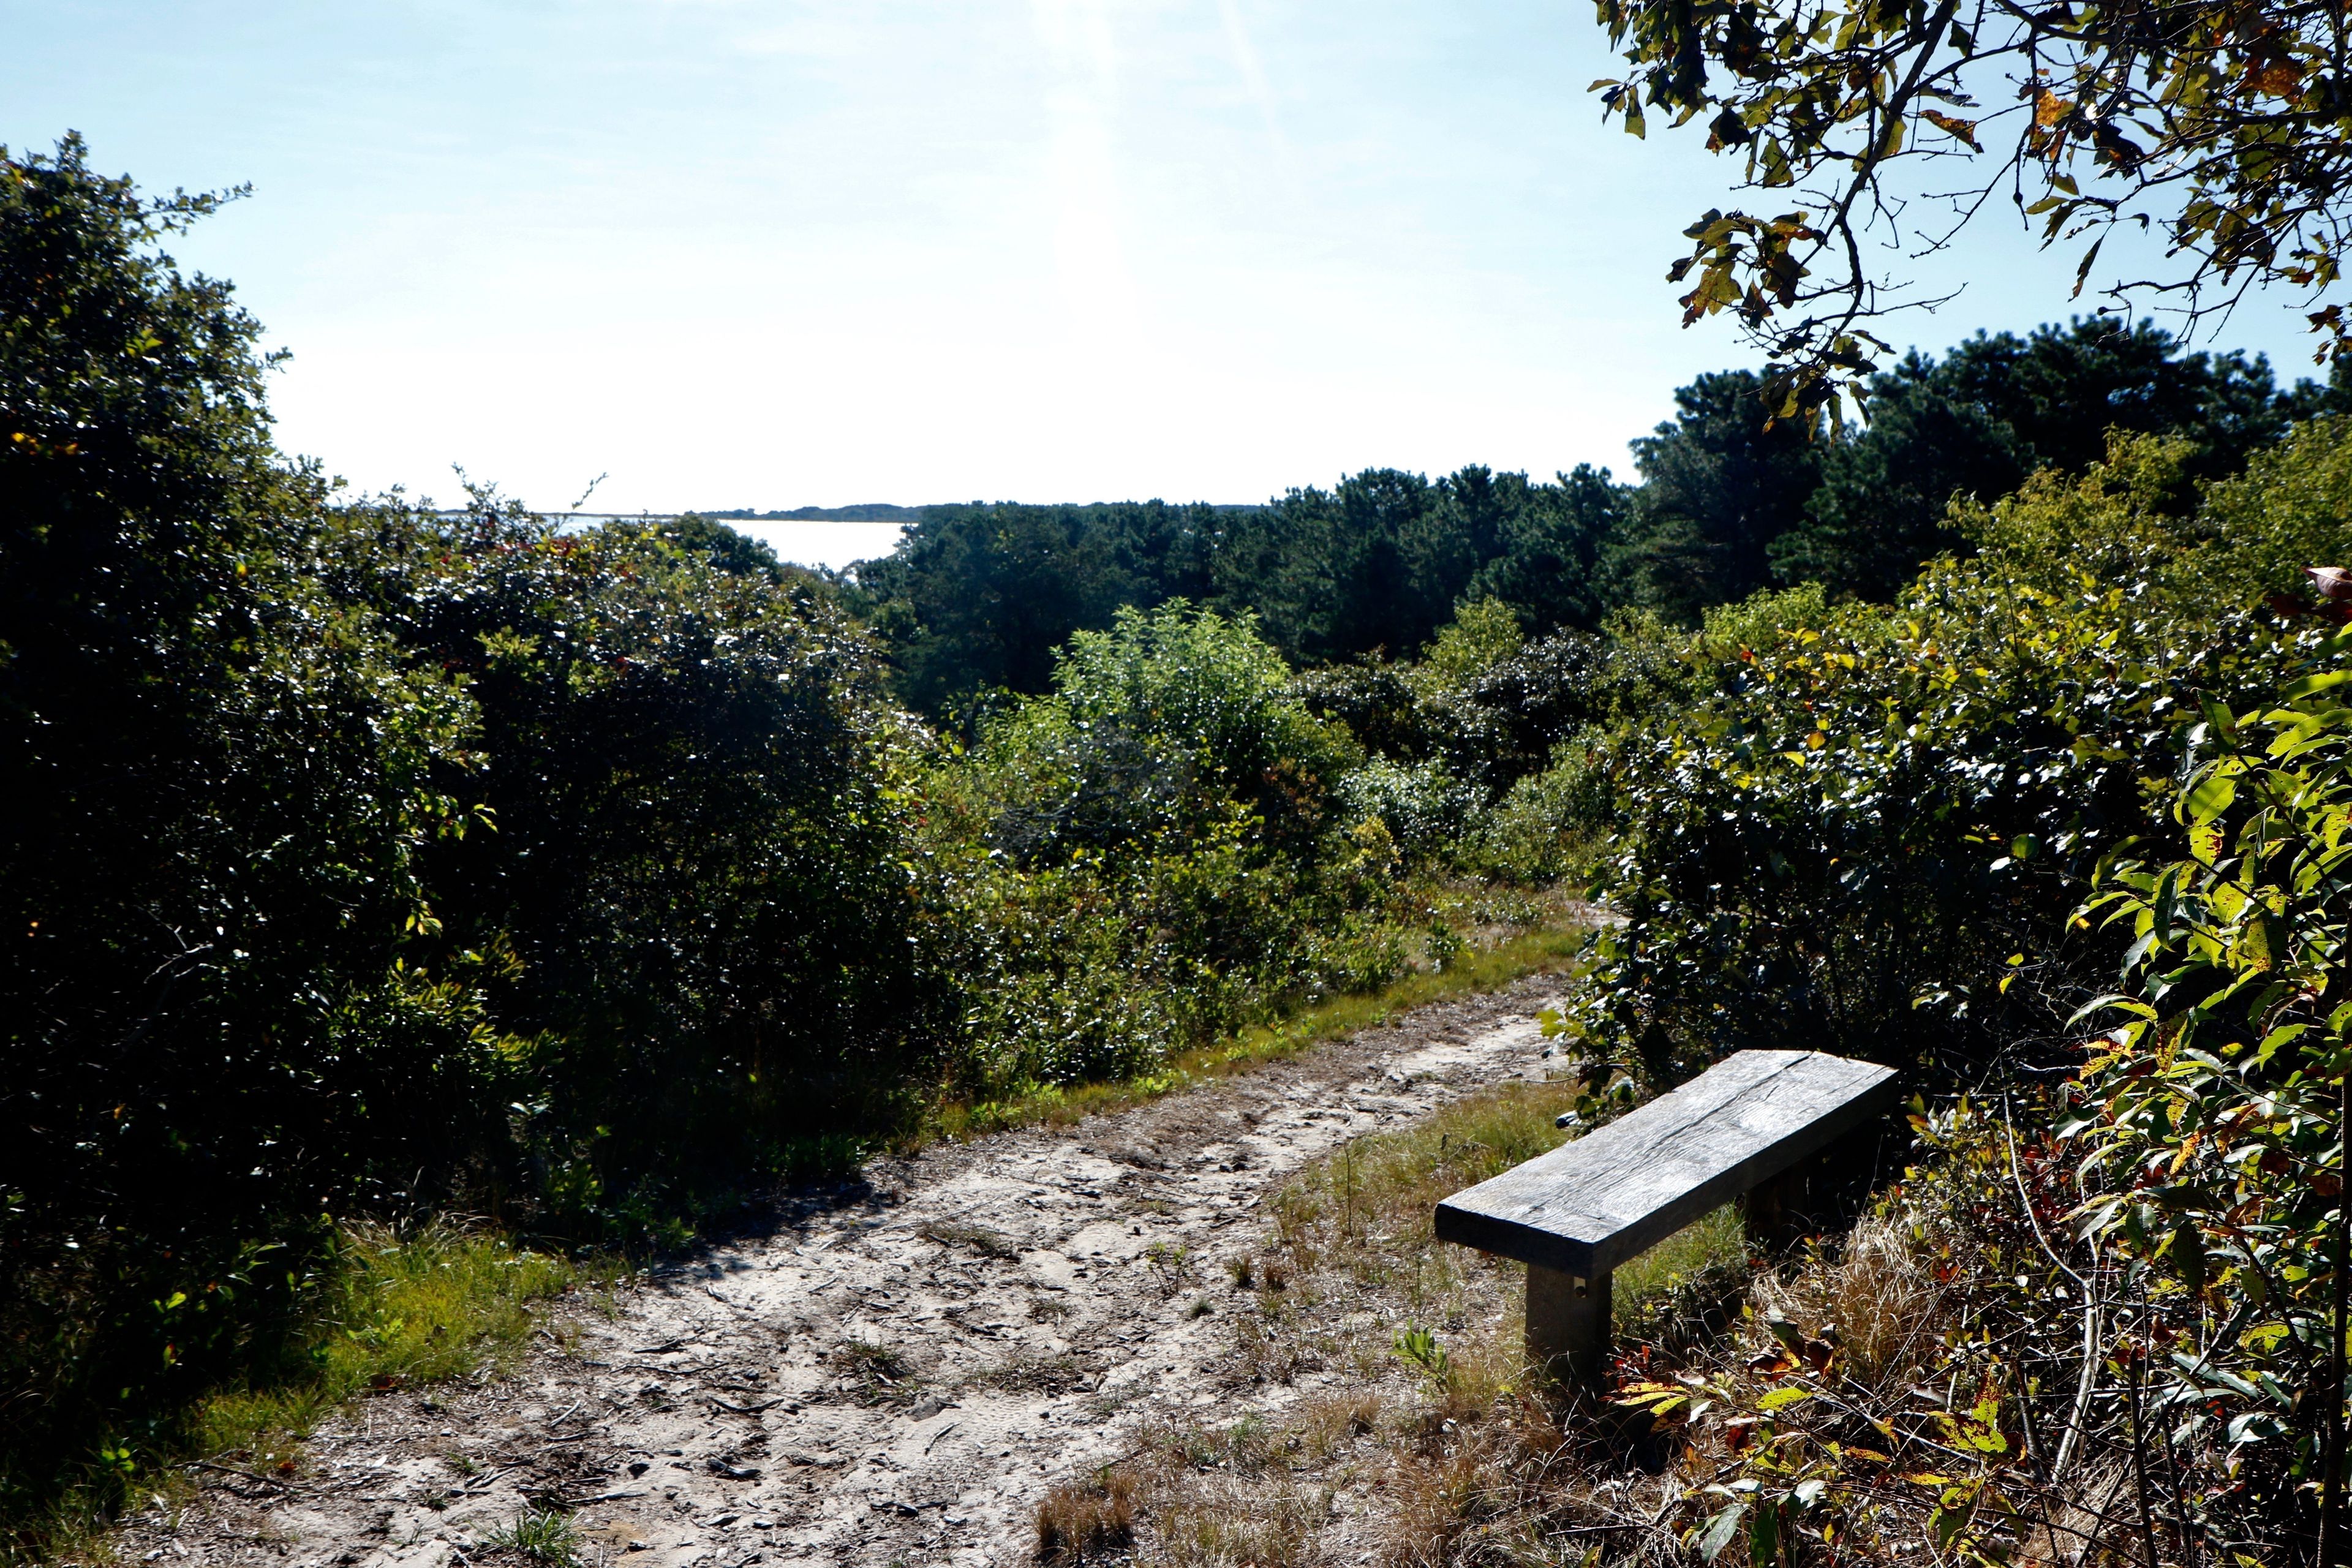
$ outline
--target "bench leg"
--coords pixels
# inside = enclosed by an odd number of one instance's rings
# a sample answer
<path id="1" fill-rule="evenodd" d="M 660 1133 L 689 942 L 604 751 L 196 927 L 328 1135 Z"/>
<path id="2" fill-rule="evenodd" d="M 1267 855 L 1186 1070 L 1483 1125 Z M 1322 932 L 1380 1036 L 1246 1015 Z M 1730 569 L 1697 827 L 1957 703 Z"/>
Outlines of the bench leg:
<path id="1" fill-rule="evenodd" d="M 1739 1201 L 1743 1227 L 1751 1247 L 1759 1254 L 1769 1256 L 1785 1250 L 1801 1239 L 1805 1232 L 1807 1183 L 1801 1166 L 1769 1179 L 1750 1189 Z"/>
<path id="2" fill-rule="evenodd" d="M 1759 1254 L 1769 1256 L 1793 1248 L 1811 1236 L 1849 1227 L 1857 1217 L 1878 1173 L 1885 1169 L 1883 1127 L 1873 1123 L 1843 1137 L 1828 1148 L 1754 1187 L 1739 1200 L 1747 1237 Z"/>
<path id="3" fill-rule="evenodd" d="M 1529 1263 L 1526 1301 L 1526 1350 L 1528 1360 L 1555 1383 L 1597 1388 L 1606 1375 L 1611 1339 L 1612 1275 L 1604 1271 L 1588 1279 Z"/>

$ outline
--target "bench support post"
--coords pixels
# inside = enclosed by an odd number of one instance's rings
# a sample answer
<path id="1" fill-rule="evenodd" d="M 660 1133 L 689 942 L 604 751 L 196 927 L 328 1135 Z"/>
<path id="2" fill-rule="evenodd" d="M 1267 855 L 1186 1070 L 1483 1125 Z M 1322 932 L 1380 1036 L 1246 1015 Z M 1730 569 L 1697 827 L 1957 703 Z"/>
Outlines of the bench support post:
<path id="1" fill-rule="evenodd" d="M 1563 1384 L 1597 1387 L 1606 1375 L 1611 1333 L 1612 1274 L 1603 1271 L 1587 1279 L 1539 1265 L 1528 1264 L 1526 1300 L 1526 1351 L 1528 1358 L 1546 1377 Z"/>
<path id="2" fill-rule="evenodd" d="M 1788 1250 L 1805 1235 L 1808 1187 L 1805 1168 L 1801 1164 L 1756 1184 L 1738 1200 L 1745 1233 L 1751 1246 L 1766 1256 Z"/>
<path id="3" fill-rule="evenodd" d="M 1825 1230 L 1848 1228 L 1858 1215 L 1856 1181 L 1871 1184 L 1881 1167 L 1880 1128 L 1867 1125 L 1752 1187 L 1739 1201 L 1745 1230 L 1752 1246 L 1765 1255 L 1784 1251 Z"/>

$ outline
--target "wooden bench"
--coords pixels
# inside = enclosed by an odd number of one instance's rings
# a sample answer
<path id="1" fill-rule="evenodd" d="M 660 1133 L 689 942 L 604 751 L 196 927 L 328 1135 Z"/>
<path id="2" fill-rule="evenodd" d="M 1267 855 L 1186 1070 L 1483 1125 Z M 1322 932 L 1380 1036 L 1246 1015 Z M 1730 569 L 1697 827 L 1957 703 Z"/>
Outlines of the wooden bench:
<path id="1" fill-rule="evenodd" d="M 1741 1199 L 1751 1236 L 1780 1240 L 1800 1163 L 1882 1113 L 1896 1098 L 1895 1074 L 1887 1068 L 1815 1052 L 1749 1050 L 1736 1054 L 1685 1085 L 1563 1146 L 1439 1203 L 1435 1214 L 1436 1237 L 1527 1263 L 1526 1342 L 1529 1361 L 1559 1381 L 1597 1384 L 1608 1365 L 1612 1269 L 1729 1200 Z"/>

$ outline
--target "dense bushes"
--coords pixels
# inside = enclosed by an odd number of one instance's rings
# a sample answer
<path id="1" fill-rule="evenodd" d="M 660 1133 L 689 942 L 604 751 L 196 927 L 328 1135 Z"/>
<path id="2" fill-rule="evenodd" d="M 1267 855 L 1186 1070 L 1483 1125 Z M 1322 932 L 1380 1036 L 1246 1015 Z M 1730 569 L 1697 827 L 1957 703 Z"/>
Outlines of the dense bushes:
<path id="1" fill-rule="evenodd" d="M 991 721 L 970 759 L 944 758 L 930 775 L 925 848 L 945 966 L 962 978 L 968 1001 L 962 1087 L 976 1095 L 1149 1068 L 1171 1050 L 1234 1027 L 1273 998 L 1374 985 L 1403 966 L 1391 911 L 1393 858 L 1351 833 L 1361 819 L 1339 809 L 1334 788 L 1361 756 L 1346 730 L 1316 718 L 1290 692 L 1288 669 L 1251 626 L 1174 601 L 1150 614 L 1124 610 L 1108 632 L 1078 634 L 1059 660 L 1053 690 Z"/>
<path id="2" fill-rule="evenodd" d="M 2085 1009 L 2116 1026 L 2093 1044 L 2061 1128 L 2083 1153 L 2081 1229 L 2142 1275 L 2143 1334 L 2174 1334 L 2200 1351 L 2150 1368 L 2151 1399 L 2186 1412 L 2184 1438 L 2206 1455 L 2204 1487 L 2235 1496 L 2210 1513 L 2285 1520 L 2297 1512 L 2295 1492 L 2333 1475 L 2325 1502 L 2340 1505 L 2344 1460 L 2347 1070 L 2352 1064 L 2352 1001 L 2345 997 L 2347 829 L 2352 829 L 2352 712 L 2340 704 L 2352 637 L 2338 632 L 2284 672 L 2295 678 L 2242 711 L 2210 698 L 2179 721 L 2196 767 L 2168 805 L 2187 844 L 2179 859 L 2123 858 L 2105 868 L 2078 917 L 2132 939 L 2118 973 L 2126 990 Z M 2296 1389 L 2339 1390 L 2336 1400 L 2294 1398 Z M 2245 1325 L 2242 1333 L 2211 1333 L 2214 1321 Z"/>
<path id="3" fill-rule="evenodd" d="M 879 693 L 865 640 L 824 600 L 761 571 L 727 570 L 658 532 L 623 525 L 576 537 L 484 500 L 453 520 L 397 511 L 354 514 L 348 535 L 405 659 L 460 681 L 475 711 L 471 763 L 446 786 L 477 803 L 487 830 L 443 837 L 423 862 L 433 924 L 422 962 L 471 963 L 517 1079 L 513 1129 L 541 1197 L 596 1212 L 601 1189 L 646 1205 L 648 1182 L 705 1187 L 774 1162 L 790 1141 L 886 1121 L 924 1081 L 942 1005 L 913 948 L 905 780 L 916 740 Z"/>
<path id="4" fill-rule="evenodd" d="M 1359 736 L 1371 755 L 1337 783 L 1339 799 L 1354 820 L 1376 818 L 1412 863 L 1460 874 L 1545 882 L 1580 868 L 1618 818 L 1616 787 L 1596 763 L 1605 741 L 1685 700 L 1693 678 L 1690 638 L 1644 614 L 1613 616 L 1603 636 L 1572 631 L 1527 641 L 1507 606 L 1484 599 L 1468 603 L 1413 664 L 1369 658 L 1301 672 L 1291 688 L 1307 708 Z"/>
<path id="5" fill-rule="evenodd" d="M 2218 593 L 2198 521 L 2163 510 L 2178 492 L 2179 448 L 2128 440 L 2082 480 L 2039 479 L 2013 500 L 1963 519 L 1982 544 L 1975 559 L 1931 568 L 1891 610 L 1852 605 L 1711 663 L 1705 697 L 1627 736 L 1612 759 L 1626 799 L 1625 837 L 1605 880 L 1630 922 L 1604 940 L 1606 980 L 1586 998 L 1583 1025 L 1597 1041 L 1640 1058 L 1654 1075 L 1739 1046 L 1806 1045 L 1972 1074 L 2005 1050 L 2051 1047 L 2104 960 L 2093 937 L 2064 938 L 2063 912 L 2094 867 L 2122 846 L 2167 841 L 2157 797 L 2188 756 L 2176 717 L 2203 697 L 2242 704 L 2269 688 L 2299 634 L 2252 596 Z"/>
<path id="6" fill-rule="evenodd" d="M 1628 810 L 1607 883 L 1630 919 L 1600 939 L 1596 979 L 1575 1013 L 1589 1047 L 1661 1083 L 1740 1046 L 1830 1047 L 1914 1068 L 1925 1148 L 1915 1199 L 1943 1192 L 1966 1211 L 1947 1277 L 1984 1300 L 1984 1334 L 1943 1338 L 1937 1371 L 1977 1387 L 1978 1464 L 1945 1468 L 1927 1525 L 1944 1548 L 1989 1561 L 2058 1527 L 2026 1507 L 2034 1488 L 2095 1483 L 2183 1562 L 2249 1551 L 2304 1560 L 2343 1454 L 2345 1021 L 2340 967 L 2345 913 L 2344 644 L 2334 616 L 2279 594 L 2298 560 L 2345 558 L 2352 531 L 2335 506 L 2346 431 L 2322 420 L 2196 500 L 2180 444 L 2125 437 L 2082 479 L 2041 475 L 2008 501 L 1958 515 L 1980 552 L 1931 568 L 1892 609 L 1839 608 L 1730 653 L 1699 646 L 1714 688 L 1704 700 L 1620 738 L 1610 758 Z M 1733 1398 L 1744 1430 L 1693 1533 L 1898 1541 L 1919 1527 L 1879 1470 L 1913 1440 L 1864 1402 L 1876 1438 L 1826 1408 L 1779 1415 L 1830 1379 Z M 1682 1402 L 1730 1385 L 1690 1380 L 1638 1395 Z"/>
<path id="7" fill-rule="evenodd" d="M 89 172 L 69 141 L 55 160 L 0 163 L 0 784 L 11 805 L 0 840 L 8 950 L 0 975 L 7 1070 L 0 1076 L 0 1423 L 4 1467 L 80 1436 L 95 1403 L 146 1410 L 160 1391 L 211 1374 L 288 1290 L 324 1208 L 372 1168 L 411 1168 L 464 1136 L 465 1089 L 485 1071 L 461 1002 L 393 963 L 422 907 L 417 863 L 428 845 L 467 821 L 437 774 L 460 764 L 466 700 L 441 671 L 405 666 L 375 616 L 314 586 L 329 531 L 316 475 L 276 460 L 262 407 L 254 326 L 218 284 L 177 274 L 155 244 L 211 205 L 185 198 L 152 204 Z"/>

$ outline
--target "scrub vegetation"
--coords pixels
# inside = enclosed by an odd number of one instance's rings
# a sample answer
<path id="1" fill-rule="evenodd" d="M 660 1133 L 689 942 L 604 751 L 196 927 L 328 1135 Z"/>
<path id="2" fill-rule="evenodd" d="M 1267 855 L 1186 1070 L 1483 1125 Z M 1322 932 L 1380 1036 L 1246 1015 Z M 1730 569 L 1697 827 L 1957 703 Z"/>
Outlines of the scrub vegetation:
<path id="1" fill-rule="evenodd" d="M 1282 1331 L 1287 1303 L 1246 1321 L 1236 1338 L 1269 1377 L 1341 1366 L 1295 1424 L 1137 1471 L 1145 1542 L 1170 1562 L 1282 1562 L 1363 1542 L 1400 1562 L 2329 1562 L 2344 1501 L 2346 1000 L 2347 634 L 2326 571 L 2306 596 L 2298 563 L 2342 558 L 2349 430 L 2323 418 L 2211 485 L 2183 487 L 2179 443 L 2118 435 L 2085 473 L 2038 475 L 2008 499 L 1955 508 L 1976 553 L 1930 563 L 1890 606 L 1790 592 L 1709 616 L 1688 648 L 1675 706 L 1601 743 L 1619 815 L 1597 882 L 1624 920 L 1596 933 L 1590 969 L 1557 1023 L 1567 1081 L 1455 1110 L 1419 1136 L 1347 1150 L 1284 1195 L 1272 1233 L 1286 1288 L 1328 1269 L 1372 1310 Z M 1650 1302 L 1625 1301 L 1610 1403 L 1566 1408 L 1529 1389 L 1508 1313 L 1507 1270 L 1428 1242 L 1429 1203 L 1544 1147 L 1548 1111 L 1574 1100 L 1588 1118 L 1748 1047 L 1825 1048 L 1904 1066 L 1915 1082 L 1910 1167 L 1854 1229 L 1786 1259 L 1710 1253 L 1705 1226 Z M 1457 1148 L 1447 1118 L 1482 1119 Z"/>
<path id="2" fill-rule="evenodd" d="M 1330 1530 L 1373 1530 L 1400 1562 L 2332 1561 L 2342 1546 L 2347 837 L 2344 581 L 2304 568 L 2352 560 L 2352 427 L 2326 389 L 2110 321 L 1975 341 L 1881 377 L 1867 430 L 1769 419 L 1752 376 L 1704 377 L 1637 454 L 1641 477 L 1364 473 L 1254 508 L 972 506 L 928 510 L 895 556 L 841 579 L 798 572 L 709 519 L 562 530 L 482 488 L 459 509 L 347 493 L 271 442 L 257 324 L 161 247 L 215 203 L 99 176 L 77 142 L 0 163 L 0 1504 L 10 1553 L 33 1557 L 194 1461 L 268 1480 L 313 1413 L 361 1389 L 494 1371 L 562 1296 L 576 1313 L 635 1257 L 886 1145 L 1076 1116 L 1248 1066 L 1447 991 L 1574 963 L 1552 1082 L 1497 1092 L 1323 1162 L 1277 1194 L 1264 1249 L 1220 1282 L 1167 1262 L 1171 1294 L 1235 1297 L 1236 1362 L 1265 1379 L 1325 1378 L 1292 1417 L 1166 1432 L 1128 1466 L 1048 1499 L 1040 1549 L 1063 1560 L 1303 1561 Z M 1429 1242 L 1432 1201 L 1551 1145 L 1562 1109 L 1596 1119 L 1746 1046 L 1820 1047 L 1904 1067 L 1917 1091 L 1912 1169 L 1860 1228 L 1793 1258 L 1754 1258 L 1721 1215 L 1619 1275 L 1619 1403 L 1563 1413 L 1521 1374 L 1504 1270 Z M 569 1526 L 533 1514 L 500 1539 L 510 1554 L 570 1561 Z M 1610 912 L 1571 956 L 1588 887 Z"/>
<path id="3" fill-rule="evenodd" d="M 840 1173 L 873 1149 L 1149 1095 L 1320 1037 L 1360 1016 L 1562 961 L 1567 910 L 1545 882 L 1489 889 L 1350 800 L 1373 754 L 1344 722 L 1319 710 L 1250 615 L 1172 600 L 1124 611 L 1051 649 L 1049 680 L 946 731 L 899 703 L 891 653 L 841 589 L 701 519 L 568 533 L 479 488 L 457 510 L 350 496 L 271 443 L 258 329 L 223 283 L 181 273 L 163 247 L 217 204 L 97 175 L 75 142 L 0 165 L 0 701 L 10 814 L 0 867 L 10 950 L 0 977 L 9 1070 L 0 1081 L 0 1498 L 16 1546 L 166 1482 L 173 1464 L 265 1437 L 371 1380 L 459 1375 L 495 1360 L 526 1301 L 579 1287 L 572 1258 L 672 1246 L 792 1178 Z"/>

